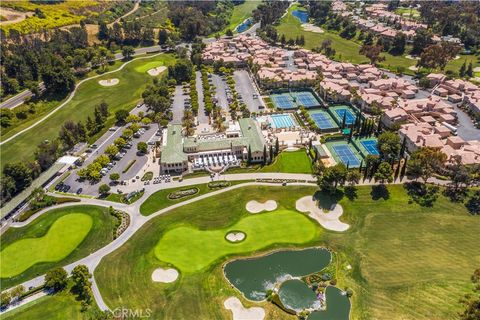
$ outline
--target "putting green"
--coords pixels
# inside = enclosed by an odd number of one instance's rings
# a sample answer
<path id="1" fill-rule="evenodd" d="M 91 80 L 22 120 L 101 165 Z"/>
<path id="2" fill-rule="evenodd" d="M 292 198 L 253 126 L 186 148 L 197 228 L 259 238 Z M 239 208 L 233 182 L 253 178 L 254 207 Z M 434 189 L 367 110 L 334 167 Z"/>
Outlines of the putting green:
<path id="1" fill-rule="evenodd" d="M 217 260 L 228 255 L 256 251 L 274 244 L 288 243 L 295 244 L 306 243 L 316 238 L 320 230 L 315 224 L 305 216 L 294 211 L 286 210 L 278 210 L 272 212 L 248 216 L 230 227 L 216 230 L 202 230 L 189 226 L 181 226 L 167 231 L 157 244 L 154 250 L 155 256 L 160 260 L 172 264 L 183 273 L 192 273 L 202 270 Z M 240 231 L 247 234 L 246 240 L 238 243 L 231 243 L 225 240 L 225 234 L 232 230 Z"/>
<path id="2" fill-rule="evenodd" d="M 56 220 L 44 236 L 36 238 L 29 238 L 20 240 L 13 243 L 0 252 L 0 278 L 7 278 L 15 276 L 23 272 L 35 264 L 42 262 L 53 262 L 61 260 L 68 256 L 84 239 L 92 228 L 93 220 L 91 216 L 81 213 L 72 213 L 61 217 Z"/>
<path id="3" fill-rule="evenodd" d="M 148 70 L 159 67 L 160 66 L 165 66 L 165 62 L 161 61 L 156 60 L 158 61 L 150 61 L 138 66 L 134 68 L 135 70 L 136 71 L 140 73 L 146 73 Z"/>

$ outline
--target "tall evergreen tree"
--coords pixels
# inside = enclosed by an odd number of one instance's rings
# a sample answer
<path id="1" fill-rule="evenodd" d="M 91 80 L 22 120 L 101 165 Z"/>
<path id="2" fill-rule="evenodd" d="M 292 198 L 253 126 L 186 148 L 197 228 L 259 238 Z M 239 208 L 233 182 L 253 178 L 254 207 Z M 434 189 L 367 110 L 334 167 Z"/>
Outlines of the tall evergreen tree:
<path id="1" fill-rule="evenodd" d="M 263 165 L 265 165 L 267 161 L 267 152 L 266 145 L 264 145 L 263 152 Z"/>
<path id="2" fill-rule="evenodd" d="M 247 163 L 250 165 L 252 162 L 251 148 L 249 144 L 247 156 Z"/>

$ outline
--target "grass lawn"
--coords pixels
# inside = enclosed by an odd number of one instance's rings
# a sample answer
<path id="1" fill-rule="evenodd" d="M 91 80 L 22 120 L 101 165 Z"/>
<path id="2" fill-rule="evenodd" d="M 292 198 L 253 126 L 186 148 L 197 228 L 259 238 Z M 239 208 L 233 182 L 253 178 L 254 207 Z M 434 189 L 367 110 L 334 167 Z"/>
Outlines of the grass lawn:
<path id="1" fill-rule="evenodd" d="M 170 263 L 184 273 L 194 273 L 206 268 L 214 262 L 228 255 L 255 251 L 279 243 L 303 243 L 311 241 L 317 234 L 319 230 L 314 223 L 305 216 L 289 210 L 277 210 L 269 213 L 247 216 L 230 227 L 212 230 L 200 230 L 187 225 L 177 227 L 166 232 L 155 247 L 155 256 L 161 261 Z M 240 231 L 246 233 L 246 239 L 239 243 L 230 243 L 224 237 L 232 230 Z M 275 228 L 270 227 L 275 224 Z"/>
<path id="2" fill-rule="evenodd" d="M 139 72 L 140 73 L 146 73 L 151 69 L 153 69 L 162 66 L 166 66 L 165 61 L 157 60 L 155 61 L 150 61 L 146 63 L 143 63 L 143 64 L 136 67 L 135 66 L 135 71 Z"/>
<path id="3" fill-rule="evenodd" d="M 130 111 L 141 97 L 141 95 L 147 84 L 151 81 L 152 77 L 142 72 L 135 71 L 135 69 L 151 62 L 163 63 L 167 65 L 174 63 L 174 56 L 167 54 L 163 54 L 154 57 L 150 57 L 133 61 L 128 64 L 120 71 L 87 81 L 80 86 L 72 100 L 66 105 L 43 122 L 38 125 L 33 129 L 22 134 L 16 138 L 2 145 L 0 152 L 2 165 L 9 162 L 30 160 L 33 159 L 36 146 L 45 140 L 52 140 L 56 139 L 63 123 L 68 120 L 85 122 L 88 116 L 93 117 L 94 108 L 103 101 L 108 103 L 110 115 L 107 119 L 104 129 L 91 139 L 92 142 L 97 138 L 115 122 L 115 112 L 121 109 Z M 120 80 L 119 84 L 111 87 L 104 87 L 98 84 L 98 80 L 116 78 Z"/>
<path id="4" fill-rule="evenodd" d="M 219 189 L 210 189 L 207 184 L 198 184 L 196 185 L 179 187 L 166 189 L 162 189 L 158 191 L 153 194 L 141 204 L 140 209 L 140 213 L 145 216 L 147 216 L 172 205 L 198 196 L 204 194 L 212 192 Z M 195 188 L 194 187 L 198 188 L 199 192 L 195 194 L 177 199 L 168 199 L 168 195 L 173 192 L 185 189 Z M 248 181 L 239 180 L 241 181 L 230 181 L 231 185 L 234 185 L 247 182 Z"/>
<path id="5" fill-rule="evenodd" d="M 98 309 L 96 305 L 92 306 L 88 311 L 84 312 L 81 311 L 81 305 L 69 291 L 72 284 L 70 281 L 69 287 L 61 292 L 43 297 L 26 304 L 2 315 L 2 320 L 28 320 L 32 319 L 45 320 L 63 320 L 67 319 L 72 320 L 77 319 L 79 320 L 88 318 L 85 316 L 93 314 L 91 319 L 96 319 L 93 315 Z"/>
<path id="6" fill-rule="evenodd" d="M 42 215 L 26 226 L 21 228 L 10 228 L 3 234 L 0 246 L 1 252 L 1 288 L 7 288 L 42 274 L 52 268 L 64 265 L 82 258 L 104 246 L 113 240 L 112 233 L 114 226 L 114 218 L 109 214 L 107 209 L 94 206 L 81 205 L 56 209 Z"/>
<path id="7" fill-rule="evenodd" d="M 246 1 L 241 4 L 234 6 L 234 8 L 231 16 L 229 21 L 229 25 L 225 28 L 224 32 L 228 29 L 229 29 L 233 32 L 237 26 L 252 15 L 252 11 L 257 8 L 261 1 L 257 1 L 253 0 L 254 1 Z"/>
<path id="8" fill-rule="evenodd" d="M 0 268 L 0 278 L 7 278 L 15 276 L 21 273 L 35 264 L 43 262 L 55 262 L 63 259 L 71 253 L 83 240 L 89 232 L 92 226 L 93 220 L 89 215 L 80 213 L 72 213 L 58 218 L 51 226 L 44 236 L 36 238 L 25 238 L 15 242 L 0 252 L 0 257 L 3 262 Z"/>
<path id="9" fill-rule="evenodd" d="M 399 8 L 395 9 L 395 13 L 402 16 L 407 18 L 416 19 L 420 18 L 420 12 L 415 8 L 397 7 Z"/>
<path id="10" fill-rule="evenodd" d="M 452 203 L 441 194 L 431 208 L 422 207 L 410 200 L 403 186 L 389 186 L 389 197 L 381 198 L 368 186 L 358 188 L 356 195 L 351 201 L 345 197 L 339 200 L 345 211 L 342 220 L 352 225 L 346 233 L 336 233 L 318 228 L 318 236 L 311 242 L 295 246 L 302 247 L 317 245 L 329 247 L 337 252 L 337 280 L 340 288 L 350 287 L 355 291 L 352 300 L 352 319 L 456 319 L 461 306 L 458 301 L 470 288 L 470 276 L 480 262 L 478 247 L 478 236 L 480 229 L 479 217 L 469 215 L 463 205 Z M 229 255 L 217 260 L 201 272 L 187 273 L 171 284 L 152 283 L 151 272 L 160 266 L 168 266 L 156 258 L 156 248 L 160 237 L 167 235 L 172 228 L 188 227 L 205 232 L 219 229 L 237 228 L 250 214 L 245 211 L 245 204 L 252 199 L 262 201 L 273 199 L 279 203 L 279 211 L 294 210 L 295 201 L 302 196 L 313 194 L 317 188 L 296 186 L 280 187 L 253 186 L 227 192 L 174 210 L 150 221 L 121 248 L 104 258 L 94 273 L 105 302 L 112 308 L 123 306 L 131 308 L 151 308 L 156 318 L 169 319 L 189 318 L 194 313 L 198 319 L 221 319 L 230 317 L 230 311 L 224 310 L 223 301 L 229 296 L 240 296 L 237 292 L 226 283 L 222 271 L 222 262 L 235 256 L 252 256 L 246 253 Z M 270 319 L 294 319 L 268 303 L 255 304 L 241 300 L 248 307 L 255 305 L 264 307 Z M 176 251 L 191 246 L 191 242 L 175 243 Z M 258 250 L 255 254 L 265 252 L 273 248 L 293 246 L 284 244 Z M 278 219 L 270 224 L 270 230 L 274 231 L 279 223 Z M 193 249 L 187 255 L 196 255 Z"/>
<path id="11" fill-rule="evenodd" d="M 312 173 L 312 168 L 311 161 L 303 148 L 302 150 L 292 151 L 285 151 L 281 152 L 273 163 L 269 165 L 265 166 L 258 171 L 262 172 L 272 172 L 295 173 Z"/>
<path id="12" fill-rule="evenodd" d="M 290 13 L 293 11 L 302 7 L 296 4 L 289 7 L 289 13 L 282 18 L 279 25 L 277 27 L 278 35 L 285 34 L 286 39 L 294 39 L 298 36 L 304 35 L 305 39 L 305 48 L 310 49 L 320 46 L 322 42 L 326 39 L 332 40 L 332 46 L 336 51 L 336 60 L 359 64 L 364 63 L 369 63 L 369 59 L 358 53 L 362 45 L 352 40 L 344 39 L 337 34 L 328 30 L 324 30 L 324 33 L 307 32 L 302 29 L 300 21 Z M 405 68 L 405 73 L 413 73 L 406 68 L 415 64 L 416 62 L 408 59 L 403 56 L 396 56 L 386 53 L 381 54 L 385 56 L 386 60 L 378 64 L 382 67 L 394 70 L 399 66 Z"/>

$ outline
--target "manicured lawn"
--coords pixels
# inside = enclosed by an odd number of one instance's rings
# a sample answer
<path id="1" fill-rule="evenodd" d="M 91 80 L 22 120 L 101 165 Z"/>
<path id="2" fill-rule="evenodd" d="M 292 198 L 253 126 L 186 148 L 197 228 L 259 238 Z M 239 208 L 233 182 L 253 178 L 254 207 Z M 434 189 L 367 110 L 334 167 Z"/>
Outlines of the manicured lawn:
<path id="1" fill-rule="evenodd" d="M 420 18 L 420 13 L 416 8 L 412 8 L 400 7 L 396 9 L 395 8 L 395 13 L 403 16 L 404 17 L 414 19 Z"/>
<path id="2" fill-rule="evenodd" d="M 312 168 L 310 159 L 304 150 L 298 150 L 296 151 L 284 151 L 280 153 L 275 161 L 271 164 L 259 169 L 260 172 L 272 172 L 295 173 L 312 173 Z"/>
<path id="3" fill-rule="evenodd" d="M 470 288 L 470 276 L 479 263 L 478 238 L 480 231 L 480 218 L 469 215 L 463 205 L 452 203 L 441 194 L 431 208 L 422 207 L 411 201 L 402 186 L 390 186 L 388 199 L 379 198 L 370 186 L 360 187 L 352 201 L 343 197 L 340 202 L 345 211 L 342 220 L 352 225 L 346 233 L 336 233 L 318 228 L 318 236 L 307 244 L 295 245 L 301 247 L 317 245 L 329 247 L 338 253 L 338 270 L 336 276 L 340 288 L 350 287 L 355 291 L 352 300 L 352 319 L 456 319 L 461 306 L 458 301 Z M 171 284 L 152 283 L 151 276 L 153 270 L 166 264 L 157 259 L 155 252 L 160 237 L 168 235 L 168 231 L 187 226 L 205 232 L 220 229 L 238 228 L 237 224 L 251 216 L 245 209 L 246 202 L 253 199 L 260 201 L 272 199 L 279 203 L 279 210 L 294 210 L 295 201 L 303 196 L 313 194 L 317 189 L 313 187 L 272 187 L 257 186 L 242 188 L 206 199 L 174 210 L 150 221 L 121 248 L 104 258 L 94 273 L 103 297 L 110 308 L 125 306 L 132 308 L 151 308 L 155 317 L 164 319 L 187 318 L 194 314 L 199 319 L 222 319 L 230 316 L 230 312 L 224 309 L 223 302 L 228 296 L 240 294 L 226 283 L 222 271 L 222 262 L 237 256 L 251 256 L 252 253 L 233 254 L 216 261 L 200 272 L 182 274 L 176 282 Z M 254 304 L 242 300 L 245 306 L 259 305 L 266 309 L 268 319 L 293 319 L 269 303 Z M 175 242 L 175 250 L 192 247 L 187 254 L 194 256 L 196 248 L 189 242 Z M 274 248 L 292 246 L 284 244 L 258 250 L 255 254 Z M 272 233 L 281 222 L 277 220 L 270 224 L 269 228 Z"/>
<path id="4" fill-rule="evenodd" d="M 188 199 L 217 190 L 208 188 L 207 184 L 199 184 L 197 185 L 187 186 L 174 188 L 164 189 L 158 191 L 153 194 L 141 204 L 140 209 L 141 214 L 147 216 L 167 207 L 177 203 L 182 202 Z M 194 188 L 194 187 L 198 188 L 199 192 L 195 194 L 181 198 L 177 199 L 168 199 L 168 195 L 173 192 L 186 189 Z M 232 181 L 231 184 L 232 185 L 243 183 L 248 181 Z"/>
<path id="5" fill-rule="evenodd" d="M 307 32 L 302 29 L 300 21 L 290 13 L 299 8 L 299 5 L 294 5 L 289 8 L 289 13 L 282 18 L 277 30 L 280 35 L 285 34 L 286 39 L 294 39 L 298 36 L 304 35 L 305 39 L 305 43 L 304 47 L 308 49 L 319 47 L 324 40 L 329 39 L 332 41 L 332 46 L 336 51 L 335 59 L 341 61 L 346 61 L 358 64 L 369 62 L 368 58 L 358 53 L 362 45 L 352 40 L 348 40 L 341 37 L 337 34 L 328 30 L 324 30 L 324 33 Z M 400 66 L 405 68 L 405 73 L 412 72 L 407 69 L 410 66 L 415 64 L 415 61 L 406 58 L 402 56 L 394 56 L 387 53 L 381 53 L 385 56 L 386 60 L 380 63 L 380 66 L 394 70 Z"/>
<path id="6" fill-rule="evenodd" d="M 150 57 L 133 61 L 128 64 L 120 71 L 87 81 L 80 86 L 74 97 L 68 104 L 31 130 L 24 133 L 9 142 L 2 145 L 0 152 L 2 165 L 8 162 L 31 160 L 34 156 L 34 152 L 37 146 L 45 140 L 52 140 L 56 139 L 63 123 L 68 120 L 85 122 L 88 116 L 93 117 L 94 108 L 104 100 L 108 105 L 110 114 L 103 130 L 90 140 L 92 141 L 98 137 L 115 122 L 115 112 L 121 109 L 130 111 L 141 97 L 141 94 L 153 77 L 141 72 L 138 72 L 134 69 L 153 61 L 158 61 L 167 65 L 174 62 L 174 56 L 167 54 L 163 54 L 154 57 Z M 111 87 L 104 87 L 98 84 L 98 80 L 116 78 L 120 80 L 119 84 Z"/>
<path id="7" fill-rule="evenodd" d="M 226 228 L 211 230 L 199 230 L 188 225 L 177 227 L 166 232 L 155 247 L 155 255 L 159 260 L 170 263 L 184 273 L 192 273 L 201 271 L 217 260 L 229 255 L 255 251 L 279 243 L 303 243 L 311 241 L 319 230 L 312 221 L 297 212 L 288 210 L 276 210 L 276 211 L 263 214 L 247 216 L 235 224 Z M 230 243 L 224 237 L 232 230 L 240 231 L 246 233 L 246 239 L 239 243 Z M 183 246 L 178 244 L 188 244 Z M 271 228 L 272 224 L 276 227 Z"/>
<path id="8" fill-rule="evenodd" d="M 0 252 L 0 257 L 3 262 L 0 268 L 0 278 L 6 278 L 16 276 L 35 264 L 43 262 L 55 262 L 63 259 L 71 253 L 83 240 L 90 231 L 93 222 L 91 217 L 87 214 L 75 213 L 71 213 L 57 219 L 51 226 L 44 236 L 36 238 L 25 238 L 15 242 Z"/>
<path id="9" fill-rule="evenodd" d="M 143 64 L 136 67 L 135 70 L 136 71 L 140 73 L 146 73 L 148 70 L 159 67 L 160 66 L 166 66 L 165 61 L 162 61 L 159 60 L 155 61 L 151 61 Z"/>
<path id="10" fill-rule="evenodd" d="M 109 214 L 107 209 L 94 206 L 80 205 L 52 210 L 42 215 L 26 226 L 21 228 L 9 228 L 2 236 L 1 247 L 1 285 L 3 289 L 9 287 L 42 274 L 54 267 L 64 265 L 82 258 L 104 246 L 113 240 L 112 233 L 114 226 L 114 218 Z"/>
<path id="11" fill-rule="evenodd" d="M 67 288 L 67 289 L 59 293 L 42 297 L 27 304 L 2 315 L 2 319 L 7 320 L 29 320 L 33 319 L 44 320 L 63 320 L 67 319 L 71 320 L 78 319 L 98 319 L 93 316 L 98 309 L 96 305 L 92 306 L 88 311 L 84 312 L 81 311 L 81 305 L 69 291 L 72 284 L 71 282 Z M 92 318 L 86 317 L 88 316 L 92 316 Z"/>
<path id="12" fill-rule="evenodd" d="M 234 8 L 232 14 L 230 18 L 228 27 L 226 27 L 224 31 L 228 29 L 232 31 L 241 23 L 252 15 L 252 11 L 257 8 L 257 7 L 260 3 L 260 1 L 256 1 L 252 0 L 254 1 L 246 1 L 241 4 L 234 6 Z"/>

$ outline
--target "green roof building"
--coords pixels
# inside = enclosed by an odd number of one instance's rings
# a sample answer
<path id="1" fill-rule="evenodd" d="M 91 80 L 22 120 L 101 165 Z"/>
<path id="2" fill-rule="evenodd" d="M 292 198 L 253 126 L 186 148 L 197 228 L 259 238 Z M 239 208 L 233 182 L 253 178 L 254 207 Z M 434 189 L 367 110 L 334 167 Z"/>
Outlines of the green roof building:
<path id="1" fill-rule="evenodd" d="M 182 133 L 182 129 L 181 125 L 170 125 L 164 130 L 160 163 L 162 173 L 180 173 L 188 170 L 188 163 L 193 162 L 200 157 L 215 157 L 223 159 L 226 157 L 233 156 L 238 160 L 247 160 L 249 146 L 251 151 L 251 162 L 263 162 L 265 141 L 261 131 L 257 122 L 249 117 L 238 121 L 238 123 L 232 123 L 225 133 L 217 133 L 201 134 L 194 137 L 184 137 Z"/>

